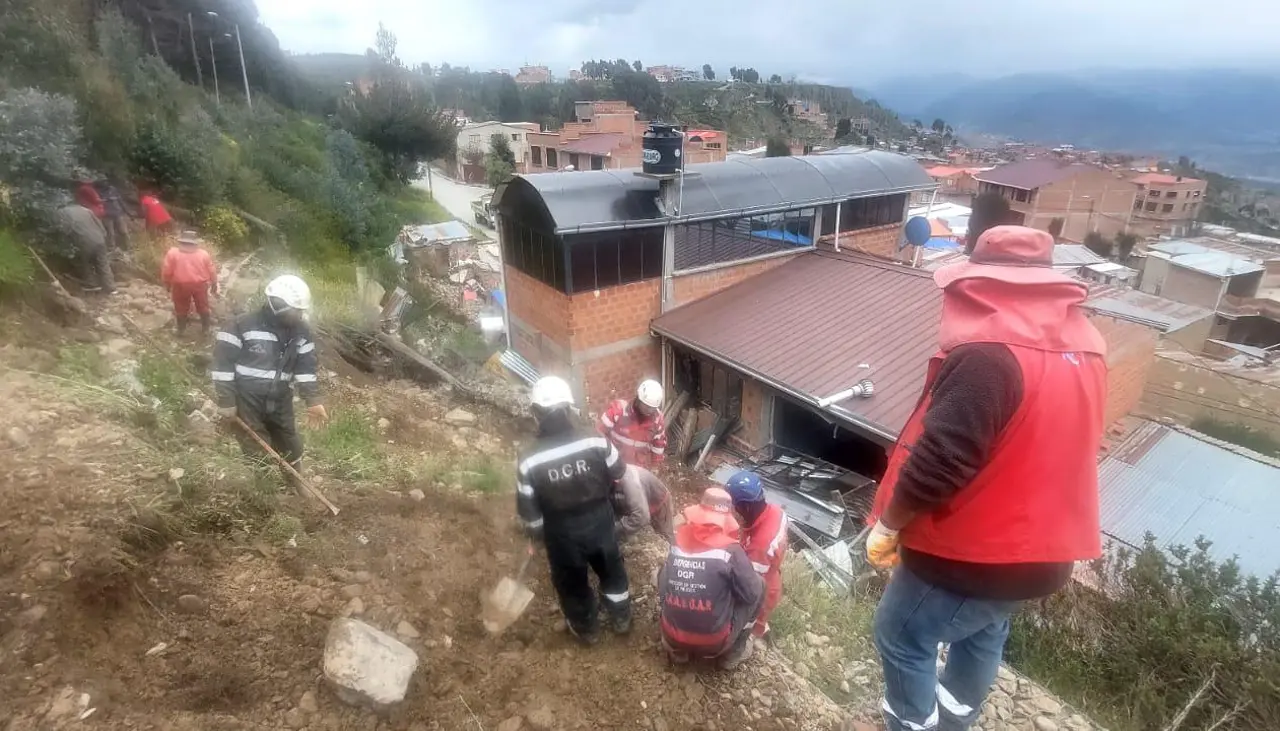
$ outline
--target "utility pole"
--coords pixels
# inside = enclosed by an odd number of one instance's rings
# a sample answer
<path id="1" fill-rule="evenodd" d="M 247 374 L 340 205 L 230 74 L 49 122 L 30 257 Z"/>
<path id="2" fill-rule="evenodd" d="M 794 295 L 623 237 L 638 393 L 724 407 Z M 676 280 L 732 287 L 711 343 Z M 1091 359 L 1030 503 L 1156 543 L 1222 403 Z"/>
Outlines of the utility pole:
<path id="1" fill-rule="evenodd" d="M 197 52 L 192 15 L 189 11 L 188 16 L 188 23 L 190 38 L 190 47 L 199 85 L 203 90 L 203 78 L 201 66 Z"/>
<path id="2" fill-rule="evenodd" d="M 239 24 L 235 24 L 235 33 L 239 54 L 247 105 L 252 111 L 252 100 L 244 57 Z"/>
<path id="3" fill-rule="evenodd" d="M 216 59 L 212 36 L 210 36 L 208 40 L 211 56 L 211 65 L 215 89 L 215 100 L 217 105 L 220 106 L 220 94 L 218 77 L 216 65 Z"/>

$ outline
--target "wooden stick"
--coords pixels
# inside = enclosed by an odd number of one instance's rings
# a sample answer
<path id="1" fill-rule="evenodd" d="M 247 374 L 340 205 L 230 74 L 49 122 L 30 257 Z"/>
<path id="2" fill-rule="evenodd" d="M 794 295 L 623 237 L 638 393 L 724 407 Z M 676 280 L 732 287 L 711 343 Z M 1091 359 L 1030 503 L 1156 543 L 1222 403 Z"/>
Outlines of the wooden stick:
<path id="1" fill-rule="evenodd" d="M 318 500 L 334 515 L 340 514 L 339 508 L 330 501 L 316 488 L 309 484 L 295 468 L 280 455 L 238 416 L 234 416 L 231 420 L 255 440 L 260 446 L 295 478 L 300 486 L 310 495 Z"/>
<path id="2" fill-rule="evenodd" d="M 397 353 L 409 359 L 430 371 L 452 387 L 470 396 L 471 390 L 457 378 L 441 367 L 401 341 L 384 333 L 379 333 L 375 336 L 378 342 Z"/>
<path id="3" fill-rule="evenodd" d="M 49 277 L 56 288 L 62 295 L 68 298 L 72 297 L 61 282 L 35 250 L 33 247 L 27 246 L 28 249 L 37 262 Z"/>

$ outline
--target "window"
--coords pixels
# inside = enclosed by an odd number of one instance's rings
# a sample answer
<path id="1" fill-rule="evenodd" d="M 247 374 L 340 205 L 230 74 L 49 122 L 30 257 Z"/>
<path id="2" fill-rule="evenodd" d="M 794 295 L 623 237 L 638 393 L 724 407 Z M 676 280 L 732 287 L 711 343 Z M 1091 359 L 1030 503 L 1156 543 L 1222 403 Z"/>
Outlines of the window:
<path id="1" fill-rule="evenodd" d="M 1030 198 L 1030 192 L 1025 190 L 1020 189 L 1016 189 L 1013 195 L 1014 199 L 1018 202 L 1028 202 Z"/>
<path id="2" fill-rule="evenodd" d="M 1160 193 L 1159 191 L 1155 190 L 1151 190 L 1147 193 L 1149 197 L 1159 197 Z"/>
<path id="3" fill-rule="evenodd" d="M 579 156 L 577 153 L 570 153 L 569 158 L 569 165 L 571 166 L 576 170 L 580 169 L 580 165 Z"/>
<path id="4" fill-rule="evenodd" d="M 1176 198 L 1178 194 L 1176 191 L 1169 191 L 1165 193 L 1165 197 L 1168 198 Z"/>
<path id="5" fill-rule="evenodd" d="M 750 217 L 721 219 L 677 225 L 675 233 L 674 267 L 677 272 L 700 267 L 737 261 L 767 254 L 812 246 L 812 232 L 815 209 L 809 208 Z"/>
<path id="6" fill-rule="evenodd" d="M 1155 212 L 1157 208 L 1157 203 L 1149 202 L 1145 204 L 1145 212 Z"/>
<path id="7" fill-rule="evenodd" d="M 722 143 L 718 142 L 707 142 L 703 144 L 705 149 L 713 149 L 717 150 L 722 148 Z"/>
<path id="8" fill-rule="evenodd" d="M 469 144 L 472 146 L 480 146 L 481 135 L 477 134 L 470 134 L 469 137 Z"/>
<path id="9" fill-rule="evenodd" d="M 562 237 L 536 230 L 518 222 L 518 216 L 502 216 L 501 221 L 503 227 L 502 244 L 504 262 L 559 291 L 566 291 L 566 274 L 564 256 L 564 241 Z"/>
<path id="10" fill-rule="evenodd" d="M 1164 204 L 1162 207 L 1162 212 L 1167 213 L 1173 212 L 1174 208 L 1174 204 Z"/>
<path id="11" fill-rule="evenodd" d="M 1141 210 L 1144 202 L 1140 199 L 1135 199 L 1134 207 L 1133 205 L 1134 210 Z"/>
<path id="12" fill-rule="evenodd" d="M 591 170 L 600 170 L 604 169 L 604 158 L 600 156 L 596 156 L 592 155 L 591 158 Z"/>
<path id="13" fill-rule="evenodd" d="M 839 206 L 839 226 L 841 232 L 854 231 L 884 225 L 902 222 L 907 198 L 905 194 L 855 199 L 845 202 Z M 837 213 L 837 205 L 833 204 L 822 207 L 822 236 L 835 233 Z"/>
<path id="14" fill-rule="evenodd" d="M 662 273 L 663 245 L 663 229 L 655 226 L 636 229 L 572 235 L 565 240 L 569 253 L 570 293 L 585 292 L 660 277 Z"/>
<path id="15" fill-rule="evenodd" d="M 512 133 L 511 136 L 511 140 L 515 142 L 519 142 L 520 140 L 520 135 L 517 133 Z"/>
<path id="16" fill-rule="evenodd" d="M 543 167 L 542 150 L 541 146 L 531 146 L 530 148 L 533 166 L 538 167 Z"/>
<path id="17" fill-rule="evenodd" d="M 1197 199 L 1201 197 L 1201 191 L 1192 191 L 1192 197 Z"/>
<path id="18" fill-rule="evenodd" d="M 548 147 L 546 150 L 546 167 L 553 169 L 558 169 L 558 152 L 555 148 Z"/>

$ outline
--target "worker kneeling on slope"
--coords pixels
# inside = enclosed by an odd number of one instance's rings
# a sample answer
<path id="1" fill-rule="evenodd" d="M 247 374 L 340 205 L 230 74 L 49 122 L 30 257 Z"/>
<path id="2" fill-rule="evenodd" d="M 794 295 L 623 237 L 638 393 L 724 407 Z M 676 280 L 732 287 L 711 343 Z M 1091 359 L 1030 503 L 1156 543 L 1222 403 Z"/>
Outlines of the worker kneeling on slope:
<path id="1" fill-rule="evenodd" d="M 589 577 L 589 568 L 598 575 L 602 598 L 614 631 L 621 634 L 631 630 L 631 612 L 628 580 L 616 534 L 611 497 L 626 465 L 613 445 L 602 436 L 581 433 L 574 427 L 570 411 L 574 400 L 568 383 L 557 377 L 543 377 L 534 384 L 531 395 L 533 413 L 538 422 L 538 437 L 530 449 L 521 455 L 517 469 L 517 509 L 528 535 L 545 543 L 553 583 L 569 629 L 583 644 L 595 644 L 599 635 L 598 608 Z"/>
<path id="2" fill-rule="evenodd" d="M 766 638 L 769 631 L 768 620 L 780 601 L 782 594 L 782 566 L 788 544 L 787 516 L 781 507 L 767 503 L 759 476 L 749 471 L 742 471 L 732 475 L 726 486 L 734 507 L 742 519 L 741 544 L 748 556 L 754 569 L 765 581 L 765 597 L 753 631 L 756 637 Z"/>
<path id="3" fill-rule="evenodd" d="M 270 281 L 265 288 L 266 302 L 259 310 L 247 313 L 216 334 L 211 375 L 216 391 L 219 414 L 225 418 L 238 417 L 296 470 L 300 472 L 303 447 L 295 422 L 292 383 L 307 405 L 307 421 L 315 427 L 329 420 L 321 398 L 317 375 L 317 359 L 313 337 L 305 321 L 305 314 L 312 304 L 310 290 L 303 280 L 293 275 L 283 275 Z M 261 450 L 250 436 L 237 431 L 242 446 L 248 454 L 260 454 Z M 295 484 L 294 477 L 286 472 L 286 483 Z"/>
<path id="4" fill-rule="evenodd" d="M 647 524 L 669 543 L 674 539 L 673 508 L 669 490 L 649 468 L 663 462 L 667 445 L 665 423 L 661 409 L 664 397 L 663 387 L 655 380 L 645 380 L 638 387 L 636 397 L 629 402 L 622 399 L 614 400 L 600 417 L 597 428 L 619 451 L 627 465 L 626 472 L 619 482 L 619 490 L 615 497 L 619 531 L 624 539 L 635 535 Z"/>
<path id="5" fill-rule="evenodd" d="M 721 669 L 733 669 L 752 654 L 751 631 L 764 596 L 764 585 L 737 539 L 738 524 L 732 513 L 730 496 L 719 487 L 705 490 L 700 504 L 686 508 L 683 513 L 686 520 L 676 531 L 675 539 L 658 579 L 663 645 L 671 661 L 677 663 L 687 662 L 692 658 L 717 658 Z"/>

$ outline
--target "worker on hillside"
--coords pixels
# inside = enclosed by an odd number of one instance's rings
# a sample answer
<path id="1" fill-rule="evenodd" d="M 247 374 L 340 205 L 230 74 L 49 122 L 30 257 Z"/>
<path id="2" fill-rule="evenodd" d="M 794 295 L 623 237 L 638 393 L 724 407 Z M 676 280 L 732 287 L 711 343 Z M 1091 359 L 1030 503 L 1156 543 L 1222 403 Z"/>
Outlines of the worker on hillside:
<path id="1" fill-rule="evenodd" d="M 115 286 L 107 242 L 107 234 L 100 218 L 77 200 L 58 209 L 55 216 L 58 226 L 72 241 L 86 292 L 101 292 L 105 294 L 114 294 Z"/>
<path id="2" fill-rule="evenodd" d="M 764 598 L 764 585 L 737 539 L 738 524 L 733 516 L 731 497 L 719 487 L 705 490 L 700 503 L 684 509 L 685 522 L 680 526 L 658 577 L 661 634 L 664 648 L 673 663 L 686 663 L 692 658 L 717 658 L 721 669 L 733 669 L 752 654 L 751 629 Z"/>
<path id="3" fill-rule="evenodd" d="M 102 201 L 104 214 L 103 221 L 111 248 L 126 251 L 130 248 L 130 244 L 127 226 L 125 220 L 126 213 L 122 197 L 117 187 L 110 180 L 102 179 L 95 184 Z"/>
<path id="4" fill-rule="evenodd" d="M 517 510 L 530 539 L 541 539 L 546 547 L 552 580 L 569 630 L 582 644 L 591 645 L 599 640 L 598 606 L 588 573 L 593 570 L 599 579 L 600 593 L 614 633 L 625 634 L 631 629 L 631 607 L 628 579 L 615 529 L 611 496 L 626 467 L 617 449 L 607 440 L 597 435 L 581 433 L 574 425 L 571 410 L 575 402 L 570 387 L 563 379 L 550 376 L 537 380 L 531 390 L 532 411 L 538 423 L 537 439 L 520 457 L 517 468 Z"/>
<path id="5" fill-rule="evenodd" d="M 665 424 L 661 409 L 664 398 L 663 387 L 655 380 L 645 380 L 639 385 L 635 398 L 630 401 L 619 399 L 612 402 L 601 416 L 598 425 L 599 432 L 614 444 L 627 464 L 626 474 L 619 482 L 619 490 L 615 497 L 620 529 L 625 538 L 634 535 L 646 524 L 651 525 L 656 532 L 669 542 L 673 539 L 673 506 L 669 491 L 660 479 L 647 468 L 664 461 L 667 442 Z"/>
<path id="6" fill-rule="evenodd" d="M 185 332 L 193 305 L 200 319 L 203 333 L 207 335 L 211 326 L 210 293 L 216 295 L 218 291 L 216 267 L 209 252 L 203 248 L 196 231 L 185 231 L 178 237 L 178 244 L 167 251 L 161 268 L 161 282 L 169 289 L 174 307 L 177 334 L 181 337 Z"/>
<path id="7" fill-rule="evenodd" d="M 295 468 L 300 472 L 303 446 L 295 424 L 293 383 L 306 405 L 309 426 L 321 426 L 328 420 L 318 384 L 316 346 L 304 316 L 311 307 L 311 293 L 305 282 L 295 275 L 282 275 L 271 280 L 265 287 L 266 301 L 260 309 L 246 313 L 216 335 L 211 377 L 216 389 L 219 414 L 225 418 L 237 416 Z M 239 434 L 243 448 L 252 455 L 261 452 L 256 443 L 245 434 Z M 285 481 L 297 487 L 296 482 L 286 470 Z"/>
<path id="8" fill-rule="evenodd" d="M 1053 237 L 1023 226 L 997 226 L 982 233 L 969 260 L 940 268 L 933 277 L 944 294 L 938 351 L 929 364 L 923 395 L 901 433 L 876 496 L 865 553 L 873 567 L 895 569 L 876 611 L 874 633 L 887 681 L 882 709 L 888 731 L 971 727 L 997 675 L 1013 612 L 1024 602 L 1050 595 L 1068 583 L 1075 561 L 1098 558 L 1101 553 L 1096 456 L 1103 436 L 1106 389 L 1105 342 L 1081 309 L 1087 286 L 1053 269 Z M 947 663 L 939 676 L 936 666 L 938 644 L 950 643 Z"/>
<path id="9" fill-rule="evenodd" d="M 765 584 L 765 597 L 753 630 L 755 636 L 765 638 L 769 630 L 768 620 L 782 597 L 782 565 L 788 544 L 787 516 L 781 507 L 767 503 L 759 476 L 749 471 L 740 471 L 731 476 L 726 486 L 735 508 L 742 519 L 741 543 L 751 561 L 753 568 L 763 577 Z"/>
<path id="10" fill-rule="evenodd" d="M 141 194 L 139 200 L 139 208 L 147 230 L 153 242 L 157 243 L 167 238 L 175 225 L 171 215 L 155 193 L 147 192 Z"/>
<path id="11" fill-rule="evenodd" d="M 105 211 L 104 204 L 100 197 L 98 192 L 93 183 L 92 178 L 87 172 L 77 173 L 76 180 L 75 199 L 81 205 L 93 213 L 100 220 L 105 217 Z"/>

